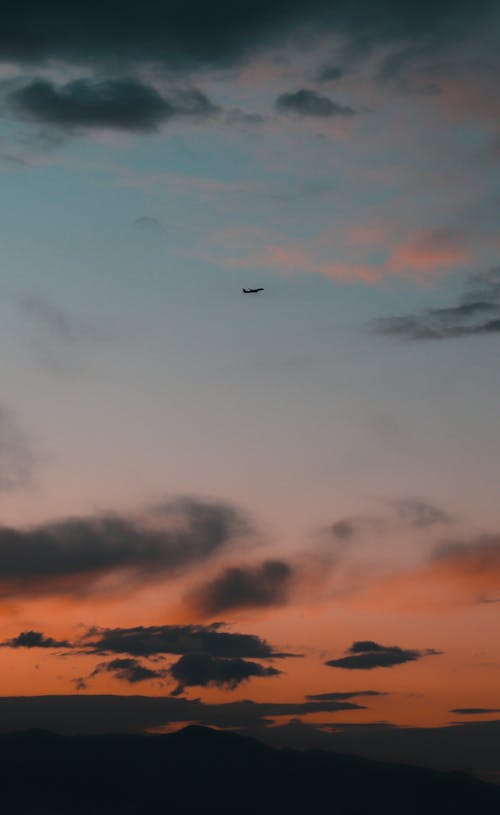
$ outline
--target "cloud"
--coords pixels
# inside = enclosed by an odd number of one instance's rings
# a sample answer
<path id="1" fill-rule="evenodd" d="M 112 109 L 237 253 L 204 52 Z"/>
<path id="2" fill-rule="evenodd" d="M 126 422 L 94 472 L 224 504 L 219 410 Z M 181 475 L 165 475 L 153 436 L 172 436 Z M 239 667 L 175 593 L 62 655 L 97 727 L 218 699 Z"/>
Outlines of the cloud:
<path id="1" fill-rule="evenodd" d="M 450 515 L 441 509 L 427 502 L 416 499 L 402 499 L 397 501 L 392 502 L 392 505 L 403 522 L 411 526 L 422 529 L 441 524 L 449 524 L 452 520 Z"/>
<path id="2" fill-rule="evenodd" d="M 298 5 L 294 0 L 256 0 L 251 5 L 224 1 L 208 5 L 202 0 L 192 0 L 188 15 L 182 3 L 174 2 L 159 5 L 155 0 L 143 0 L 140 8 L 129 0 L 122 3 L 118 14 L 116 4 L 108 0 L 95 5 L 80 1 L 70 4 L 48 3 L 41 14 L 36 0 L 24 0 L 21 14 L 15 0 L 6 0 L 2 8 L 4 33 L 0 45 L 0 58 L 9 62 L 42 63 L 52 59 L 81 64 L 132 64 L 147 61 L 179 71 L 189 71 L 204 67 L 224 67 L 235 64 L 266 46 L 285 44 L 292 35 L 299 36 L 303 47 L 317 45 L 317 34 L 335 34 L 347 43 L 352 53 L 368 52 L 375 46 L 395 43 L 401 51 L 401 45 L 423 43 L 437 52 L 451 42 L 461 42 L 466 34 L 481 24 L 493 26 L 498 8 L 494 0 L 479 0 L 475 3 L 425 0 L 410 9 L 396 0 L 387 0 L 382 8 L 368 0 L 354 4 L 317 0 Z"/>
<path id="3" fill-rule="evenodd" d="M 500 578 L 500 534 L 482 534 L 464 541 L 444 540 L 436 545 L 420 564 L 392 571 L 361 587 L 364 597 L 363 601 L 380 609 L 401 608 L 421 609 L 424 605 L 428 609 L 433 606 L 441 610 L 461 606 L 499 603 L 498 590 Z"/>
<path id="4" fill-rule="evenodd" d="M 16 417 L 12 410 L 4 405 L 0 405 L 0 491 L 9 491 L 29 487 L 33 482 L 35 463 L 35 458 L 30 441 L 20 426 Z"/>
<path id="5" fill-rule="evenodd" d="M 419 313 L 382 318 L 373 322 L 374 333 L 410 340 L 439 340 L 500 333 L 500 267 L 487 272 L 474 275 L 468 279 L 466 291 L 457 304 L 445 307 L 423 310 Z"/>
<path id="6" fill-rule="evenodd" d="M 140 229 L 151 231 L 156 231 L 158 230 L 163 231 L 163 226 L 160 220 L 154 217 L 150 216 L 140 216 L 134 220 L 134 226 Z"/>
<path id="7" fill-rule="evenodd" d="M 265 667 L 258 663 L 238 658 L 216 658 L 206 654 L 188 654 L 181 657 L 170 669 L 170 674 L 179 683 L 172 695 L 178 695 L 184 691 L 186 687 L 199 686 L 214 686 L 222 688 L 234 689 L 243 682 L 253 677 L 273 677 L 279 675 L 283 672 L 271 666 Z"/>
<path id="8" fill-rule="evenodd" d="M 143 627 L 106 629 L 92 629 L 85 635 L 80 643 L 81 647 L 93 653 L 125 653 L 135 656 L 151 656 L 159 654 L 176 654 L 181 655 L 202 654 L 217 658 L 245 658 L 270 659 L 283 658 L 291 655 L 275 651 L 269 643 L 255 635 L 234 633 L 220 630 L 224 623 L 214 623 L 207 626 L 197 625 L 171 626 L 167 625 Z"/>
<path id="9" fill-rule="evenodd" d="M 306 698 L 310 700 L 319 701 L 340 701 L 358 697 L 361 696 L 375 697 L 388 695 L 387 693 L 373 690 L 366 690 L 364 691 L 335 692 L 307 695 Z"/>
<path id="10" fill-rule="evenodd" d="M 46 636 L 40 632 L 31 630 L 22 632 L 15 637 L 0 643 L 0 647 L 19 648 L 73 648 L 72 644 L 65 640 L 58 641 L 49 636 Z"/>
<path id="11" fill-rule="evenodd" d="M 257 113 L 246 112 L 238 108 L 235 108 L 228 111 L 225 116 L 226 124 L 243 127 L 252 127 L 259 126 L 268 121 L 268 117 Z"/>
<path id="12" fill-rule="evenodd" d="M 279 96 L 275 103 L 275 107 L 278 112 L 286 114 L 291 113 L 302 116 L 326 117 L 341 116 L 349 116 L 354 114 L 355 112 L 352 108 L 341 105 L 326 97 L 321 95 L 314 91 L 306 89 L 301 89 L 293 93 L 284 93 Z"/>
<path id="13" fill-rule="evenodd" d="M 344 72 L 337 64 L 333 63 L 334 64 L 325 64 L 317 71 L 316 78 L 317 82 L 325 82 L 334 81 L 339 79 L 343 77 Z"/>
<path id="14" fill-rule="evenodd" d="M 475 601 L 481 603 L 488 599 L 488 592 L 497 592 L 500 573 L 500 535 L 484 535 L 466 542 L 443 542 L 434 549 L 428 564 L 423 570 L 424 576 L 454 584 L 463 592 L 468 593 L 472 592 Z"/>
<path id="15" fill-rule="evenodd" d="M 450 710 L 449 712 L 464 715 L 478 715 L 494 713 L 500 713 L 500 708 L 483 708 L 480 707 L 476 708 L 455 708 Z"/>
<path id="16" fill-rule="evenodd" d="M 349 542 L 355 537 L 357 530 L 357 525 L 355 519 L 343 519 L 331 525 L 331 531 L 334 538 L 343 543 Z"/>
<path id="17" fill-rule="evenodd" d="M 245 517 L 233 507 L 222 503 L 186 498 L 167 502 L 139 518 L 111 515 L 69 518 L 28 528 L 0 527 L 0 587 L 4 596 L 22 596 L 58 593 L 76 597 L 98 590 L 100 581 L 111 575 L 119 581 L 115 585 L 116 590 L 164 580 L 209 559 L 249 532 L 251 528 Z M 107 585 L 107 593 L 114 591 Z"/>
<path id="18" fill-rule="evenodd" d="M 403 649 L 397 646 L 385 646 L 372 641 L 355 641 L 349 649 L 344 653 L 348 654 L 341 658 L 328 661 L 324 664 L 330 667 L 354 670 L 369 670 L 380 667 L 387 668 L 417 660 L 428 655 L 437 655 L 443 653 L 432 649 L 421 650 L 411 649 Z"/>
<path id="19" fill-rule="evenodd" d="M 420 230 L 407 234 L 403 239 L 391 240 L 386 230 L 376 226 L 350 228 L 347 233 L 345 247 L 350 259 L 346 261 L 338 257 L 338 242 L 332 242 L 332 235 L 326 232 L 314 240 L 300 242 L 296 240 L 280 243 L 273 241 L 256 250 L 249 247 L 246 256 L 230 257 L 225 259 L 226 265 L 236 267 L 251 267 L 272 269 L 283 275 L 306 273 L 351 282 L 357 280 L 372 284 L 388 276 L 411 276 L 428 281 L 431 275 L 452 269 L 463 268 L 471 262 L 470 239 L 458 230 L 439 228 Z M 373 326 L 375 330 L 385 326 L 385 321 L 378 320 Z"/>
<path id="20" fill-rule="evenodd" d="M 143 665 L 136 658 L 118 658 L 108 662 L 102 662 L 97 665 L 88 678 L 92 678 L 105 672 L 112 673 L 116 679 L 124 681 L 133 684 L 154 679 L 161 679 L 168 675 L 168 669 L 161 670 L 152 669 Z M 80 683 L 83 681 L 85 687 L 85 680 L 80 679 L 76 681 Z"/>
<path id="21" fill-rule="evenodd" d="M 14 111 L 32 120 L 67 130 L 102 127 L 141 132 L 155 131 L 163 122 L 177 116 L 211 117 L 218 109 L 201 91 L 195 89 L 175 91 L 167 100 L 154 87 L 147 85 L 132 77 L 125 77 L 100 81 L 83 79 L 74 80 L 62 86 L 57 86 L 45 79 L 35 79 L 28 84 L 11 92 L 7 97 L 7 102 Z"/>
<path id="22" fill-rule="evenodd" d="M 287 599 L 296 570 L 288 563 L 282 560 L 268 560 L 256 566 L 233 567 L 225 569 L 219 576 L 194 590 L 190 596 L 193 603 L 202 613 L 209 615 L 230 610 L 251 607 L 256 608 L 283 604 Z"/>
<path id="23" fill-rule="evenodd" d="M 17 304 L 21 313 L 28 323 L 30 334 L 30 345 L 37 358 L 51 373 L 62 374 L 74 373 L 80 362 L 82 351 L 105 340 L 105 334 L 94 325 L 71 314 L 44 296 L 31 293 L 18 298 Z"/>

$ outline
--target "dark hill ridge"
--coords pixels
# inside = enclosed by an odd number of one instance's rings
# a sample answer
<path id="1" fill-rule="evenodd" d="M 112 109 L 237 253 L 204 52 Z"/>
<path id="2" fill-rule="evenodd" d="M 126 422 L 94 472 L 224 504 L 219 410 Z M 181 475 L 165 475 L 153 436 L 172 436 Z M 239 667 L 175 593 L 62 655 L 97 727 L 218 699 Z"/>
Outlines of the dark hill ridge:
<path id="1" fill-rule="evenodd" d="M 40 729 L 0 735 L 0 777 L 3 811 L 24 815 L 105 815 L 207 813 L 262 814 L 329 813 L 336 815 L 363 815 L 368 812 L 390 815 L 500 813 L 500 789 L 459 773 L 446 773 L 319 751 L 300 751 L 272 748 L 257 740 L 198 726 L 191 726 L 171 735 L 106 735 L 60 736 Z"/>

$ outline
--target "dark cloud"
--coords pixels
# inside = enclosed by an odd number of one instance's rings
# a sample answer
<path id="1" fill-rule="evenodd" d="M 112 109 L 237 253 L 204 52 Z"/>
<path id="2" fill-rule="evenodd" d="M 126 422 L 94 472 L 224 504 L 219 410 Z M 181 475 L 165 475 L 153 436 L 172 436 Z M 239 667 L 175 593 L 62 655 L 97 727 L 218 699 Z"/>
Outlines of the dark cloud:
<path id="1" fill-rule="evenodd" d="M 217 658 L 253 658 L 259 659 L 282 658 L 292 655 L 275 651 L 270 644 L 255 635 L 234 633 L 221 631 L 222 623 L 215 623 L 208 626 L 195 625 L 173 626 L 168 625 L 143 627 L 107 629 L 94 629 L 87 632 L 80 644 L 83 649 L 96 653 L 124 653 L 136 656 L 151 656 L 159 654 L 174 654 L 178 655 L 201 654 Z"/>
<path id="2" fill-rule="evenodd" d="M 416 499 L 404 499 L 393 502 L 393 505 L 400 518 L 406 523 L 417 528 L 425 528 L 440 524 L 444 524 L 451 523 L 452 519 L 450 515 L 441 509 L 424 501 Z"/>
<path id="3" fill-rule="evenodd" d="M 316 80 L 319 82 L 323 82 L 334 81 L 340 79 L 344 75 L 344 71 L 336 64 L 326 64 L 321 67 L 318 71 L 316 75 Z"/>
<path id="4" fill-rule="evenodd" d="M 457 304 L 447 307 L 429 309 L 413 314 L 382 318 L 373 322 L 374 333 L 410 340 L 440 340 L 473 336 L 495 334 L 500 332 L 500 267 L 489 272 L 475 275 L 468 280 L 466 291 Z"/>
<path id="5" fill-rule="evenodd" d="M 21 427 L 13 411 L 5 405 L 0 405 L 0 491 L 8 491 L 32 486 L 35 466 L 35 457 L 30 440 Z"/>
<path id="6" fill-rule="evenodd" d="M 22 632 L 17 636 L 0 643 L 0 646 L 14 648 L 73 648 L 72 644 L 65 640 L 59 641 L 38 631 L 31 630 Z"/>
<path id="7" fill-rule="evenodd" d="M 467 574 L 471 577 L 485 573 L 495 574 L 500 568 L 500 535 L 484 535 L 468 542 L 443 542 L 435 548 L 431 558 L 432 562 L 438 565 L 444 564 L 451 568 Z"/>
<path id="8" fill-rule="evenodd" d="M 268 117 L 262 115 L 257 113 L 251 113 L 235 108 L 227 112 L 225 116 L 225 120 L 227 124 L 243 127 L 253 127 L 261 125 L 268 121 Z"/>
<path id="9" fill-rule="evenodd" d="M 305 89 L 301 89 L 292 93 L 283 93 L 276 100 L 275 107 L 278 112 L 286 114 L 291 113 L 302 116 L 326 117 L 343 116 L 349 116 L 354 114 L 355 112 L 352 108 L 338 104 L 327 97 L 323 96 L 312 90 Z"/>
<path id="10" fill-rule="evenodd" d="M 452 709 L 448 712 L 464 715 L 477 715 L 495 713 L 500 713 L 500 708 L 458 708 Z"/>
<path id="11" fill-rule="evenodd" d="M 287 562 L 280 560 L 268 560 L 257 566 L 233 567 L 225 570 L 213 580 L 201 586 L 191 594 L 195 606 L 203 613 L 210 615 L 234 609 L 252 607 L 264 607 L 282 604 L 286 601 L 294 576 L 294 568 Z"/>
<path id="12" fill-rule="evenodd" d="M 376 45 L 395 43 L 415 44 L 421 42 L 438 49 L 452 42 L 461 41 L 465 35 L 482 23 L 495 25 L 488 17 L 499 9 L 494 0 L 478 0 L 473 4 L 460 0 L 424 1 L 410 5 L 393 0 L 375 4 L 367 0 L 355 4 L 328 0 L 315 0 L 300 4 L 292 0 L 255 0 L 252 4 L 236 3 L 226 0 L 208 4 L 202 0 L 193 0 L 188 7 L 180 0 L 160 4 L 155 0 L 145 0 L 139 5 L 125 1 L 118 7 L 113 0 L 103 0 L 98 4 L 90 4 L 81 0 L 69 4 L 53 0 L 41 9 L 36 0 L 6 0 L 2 7 L 2 25 L 0 33 L 0 58 L 9 61 L 43 62 L 52 59 L 81 63 L 118 65 L 149 61 L 177 70 L 191 70 L 205 66 L 220 67 L 234 64 L 264 47 L 288 42 L 291 34 L 300 35 L 301 44 L 316 44 L 316 34 L 334 33 L 347 41 L 353 51 L 365 51 Z"/>
<path id="13" fill-rule="evenodd" d="M 307 695 L 306 698 L 310 700 L 319 701 L 339 701 L 362 696 L 376 697 L 388 695 L 384 692 L 371 690 L 366 690 L 364 691 L 335 692 Z"/>
<path id="14" fill-rule="evenodd" d="M 92 672 L 88 678 L 92 678 L 105 672 L 113 674 L 118 679 L 132 684 L 155 679 L 161 679 L 168 675 L 168 671 L 152 669 L 142 664 L 135 658 L 118 658 L 111 661 L 99 663 Z M 84 684 L 83 687 L 87 687 L 83 679 Z"/>
<path id="15" fill-rule="evenodd" d="M 147 518 L 130 518 L 111 515 L 66 519 L 25 529 L 0 526 L 0 586 L 4 596 L 54 593 L 81 595 L 98 589 L 99 580 L 110 574 L 122 578 L 123 585 L 138 585 L 164 579 L 207 560 L 251 530 L 248 522 L 235 508 L 221 503 L 190 499 L 179 499 L 155 508 Z"/>
<path id="16" fill-rule="evenodd" d="M 324 662 L 327 666 L 352 670 L 370 670 L 376 668 L 387 668 L 417 660 L 428 655 L 437 655 L 443 653 L 432 649 L 421 650 L 413 649 L 404 649 L 397 646 L 385 646 L 372 641 L 355 641 L 346 652 L 346 656 Z"/>
<path id="17" fill-rule="evenodd" d="M 147 230 L 152 231 L 156 231 L 158 230 L 163 231 L 163 226 L 160 220 L 154 217 L 150 216 L 141 216 L 136 218 L 134 222 L 134 226 L 138 228 Z"/>
<path id="18" fill-rule="evenodd" d="M 223 688 L 234 689 L 243 682 L 253 677 L 269 677 L 281 675 L 281 671 L 272 667 L 265 667 L 258 663 L 238 658 L 216 658 L 206 654 L 188 654 L 181 657 L 170 669 L 170 674 L 179 683 L 172 695 L 178 695 L 184 691 L 186 687 L 199 686 L 215 686 Z"/>
<path id="19" fill-rule="evenodd" d="M 135 131 L 154 131 L 164 122 L 176 116 L 211 116 L 218 110 L 201 91 L 194 89 L 177 91 L 168 98 L 164 98 L 156 89 L 130 77 L 102 81 L 76 80 L 59 87 L 44 79 L 37 79 L 22 87 L 11 92 L 7 98 L 7 103 L 20 114 L 35 121 L 65 129 L 104 127 Z"/>
<path id="20" fill-rule="evenodd" d="M 344 543 L 353 539 L 356 533 L 356 524 L 354 520 L 350 519 L 344 519 L 332 524 L 331 530 L 334 537 L 335 538 Z"/>

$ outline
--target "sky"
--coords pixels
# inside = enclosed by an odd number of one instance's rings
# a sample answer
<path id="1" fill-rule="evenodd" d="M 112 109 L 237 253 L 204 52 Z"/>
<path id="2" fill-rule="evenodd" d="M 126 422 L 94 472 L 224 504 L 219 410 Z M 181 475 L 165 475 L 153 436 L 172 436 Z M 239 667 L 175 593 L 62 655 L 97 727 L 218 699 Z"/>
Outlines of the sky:
<path id="1" fill-rule="evenodd" d="M 190 721 L 238 729 L 279 743 L 328 746 L 366 754 L 443 762 L 443 742 L 451 765 L 499 779 L 500 653 L 495 636 L 500 598 L 500 468 L 498 343 L 500 336 L 500 173 L 499 10 L 497 2 L 367 2 L 215 2 L 69 3 L 7 0 L 0 25 L 0 166 L 2 193 L 0 308 L 0 622 L 2 727 L 163 732 Z M 264 287 L 259 295 L 243 295 L 242 287 Z"/>

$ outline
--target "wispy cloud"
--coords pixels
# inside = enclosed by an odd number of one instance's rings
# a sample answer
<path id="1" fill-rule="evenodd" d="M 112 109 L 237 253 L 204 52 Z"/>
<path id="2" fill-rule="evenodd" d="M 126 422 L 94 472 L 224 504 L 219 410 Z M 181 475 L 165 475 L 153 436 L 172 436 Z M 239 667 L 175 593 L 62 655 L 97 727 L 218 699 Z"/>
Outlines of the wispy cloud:
<path id="1" fill-rule="evenodd" d="M 80 370 L 85 356 L 91 348 L 106 341 L 107 337 L 105 332 L 89 320 L 73 314 L 41 293 L 28 293 L 18 298 L 17 304 L 29 332 L 29 343 L 34 355 L 50 373 L 66 376 Z"/>
<path id="2" fill-rule="evenodd" d="M 16 416 L 10 408 L 4 405 L 0 405 L 0 490 L 8 491 L 31 486 L 33 482 L 36 460 L 31 440 L 20 426 Z"/>
<path id="3" fill-rule="evenodd" d="M 424 310 L 411 314 L 382 318 L 373 322 L 374 333 L 410 340 L 441 340 L 500 333 L 500 269 L 497 268 L 485 273 L 477 274 L 469 278 L 466 291 L 456 304 L 449 306 Z"/>
<path id="4" fill-rule="evenodd" d="M 353 108 L 338 103 L 328 97 L 318 94 L 316 91 L 308 89 L 301 89 L 295 92 L 281 94 L 277 99 L 275 103 L 275 108 L 279 113 L 288 114 L 294 114 L 300 116 L 324 117 L 347 116 L 352 116 L 355 112 Z"/>

